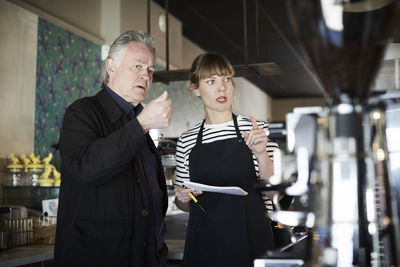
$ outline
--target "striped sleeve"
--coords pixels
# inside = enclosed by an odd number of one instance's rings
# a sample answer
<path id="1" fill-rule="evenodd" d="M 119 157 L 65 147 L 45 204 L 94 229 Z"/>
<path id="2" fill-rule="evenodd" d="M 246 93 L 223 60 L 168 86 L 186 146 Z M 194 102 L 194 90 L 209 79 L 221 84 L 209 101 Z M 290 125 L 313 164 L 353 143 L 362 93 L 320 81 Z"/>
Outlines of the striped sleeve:
<path id="1" fill-rule="evenodd" d="M 176 154 L 176 176 L 175 185 L 182 186 L 186 180 L 190 180 L 189 173 L 189 157 L 190 153 L 196 142 L 197 137 L 200 126 L 200 122 L 188 131 L 183 133 L 179 138 L 177 143 Z"/>
<path id="2" fill-rule="evenodd" d="M 185 166 L 186 164 L 185 160 L 185 156 L 183 152 L 183 147 L 181 137 L 178 140 L 177 144 L 176 155 L 176 179 L 175 181 L 176 185 L 182 186 L 184 182 L 184 181 L 189 179 L 189 174 Z"/>

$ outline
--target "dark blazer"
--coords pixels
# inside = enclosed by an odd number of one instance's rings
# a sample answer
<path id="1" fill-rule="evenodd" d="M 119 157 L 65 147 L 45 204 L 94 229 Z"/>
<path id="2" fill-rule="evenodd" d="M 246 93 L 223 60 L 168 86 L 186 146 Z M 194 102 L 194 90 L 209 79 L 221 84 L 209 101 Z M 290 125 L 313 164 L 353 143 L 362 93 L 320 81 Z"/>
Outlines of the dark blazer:
<path id="1" fill-rule="evenodd" d="M 144 252 L 146 248 L 146 239 L 152 215 L 148 200 L 150 193 L 145 185 L 146 179 L 137 167 L 141 162 L 140 148 L 147 142 L 155 154 L 156 149 L 149 135 L 144 133 L 136 118 L 130 121 L 110 95 L 104 89 L 92 97 L 86 97 L 78 100 L 68 107 L 65 114 L 59 142 L 62 161 L 61 171 L 62 179 L 59 197 L 59 203 L 54 257 L 57 266 L 144 266 Z M 164 195 L 164 217 L 168 205 L 165 179 L 160 157 L 157 155 L 158 161 L 158 181 Z"/>

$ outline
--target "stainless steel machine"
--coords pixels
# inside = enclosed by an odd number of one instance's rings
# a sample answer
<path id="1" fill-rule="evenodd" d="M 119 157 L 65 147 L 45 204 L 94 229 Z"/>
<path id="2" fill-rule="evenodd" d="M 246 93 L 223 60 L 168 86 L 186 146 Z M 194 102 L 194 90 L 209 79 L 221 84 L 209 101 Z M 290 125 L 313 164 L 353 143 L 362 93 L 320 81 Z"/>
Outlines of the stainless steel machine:
<path id="1" fill-rule="evenodd" d="M 289 0 L 288 4 L 293 26 L 303 46 L 307 61 L 311 63 L 325 89 L 327 102 L 325 107 L 296 109 L 286 117 L 288 154 L 277 155 L 275 174 L 271 179 L 272 188 L 282 193 L 296 197 L 298 203 L 296 211 L 276 211 L 271 217 L 282 224 L 289 226 L 304 226 L 308 231 L 303 241 L 293 236 L 291 249 L 265 253 L 265 258 L 256 260 L 254 266 L 400 266 L 399 179 L 399 146 L 398 135 L 394 137 L 393 132 L 399 133 L 399 105 L 394 101 L 371 95 L 370 89 L 392 33 L 399 20 L 400 0 Z"/>

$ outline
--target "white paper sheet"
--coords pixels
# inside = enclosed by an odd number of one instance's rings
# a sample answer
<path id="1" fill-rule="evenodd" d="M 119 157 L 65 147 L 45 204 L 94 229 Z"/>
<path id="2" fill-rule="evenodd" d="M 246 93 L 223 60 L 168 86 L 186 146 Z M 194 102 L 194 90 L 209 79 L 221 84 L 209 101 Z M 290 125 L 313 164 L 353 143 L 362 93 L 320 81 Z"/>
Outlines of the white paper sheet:
<path id="1" fill-rule="evenodd" d="M 190 188 L 196 190 L 211 192 L 227 194 L 244 196 L 248 194 L 248 193 L 239 187 L 225 186 L 212 186 L 193 182 L 187 181 L 185 181 L 184 184 L 187 188 Z"/>

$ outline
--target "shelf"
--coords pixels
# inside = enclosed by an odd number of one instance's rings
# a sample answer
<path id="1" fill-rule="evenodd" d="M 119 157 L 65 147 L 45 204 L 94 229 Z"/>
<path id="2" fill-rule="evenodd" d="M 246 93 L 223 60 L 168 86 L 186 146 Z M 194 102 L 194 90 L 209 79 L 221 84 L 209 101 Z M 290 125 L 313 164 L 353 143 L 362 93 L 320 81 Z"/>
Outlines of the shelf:
<path id="1" fill-rule="evenodd" d="M 25 206 L 25 207 L 37 210 L 42 210 L 42 200 L 47 199 L 54 199 L 58 198 L 60 187 L 49 187 L 27 186 L 3 186 L 3 205 L 12 205 Z"/>

